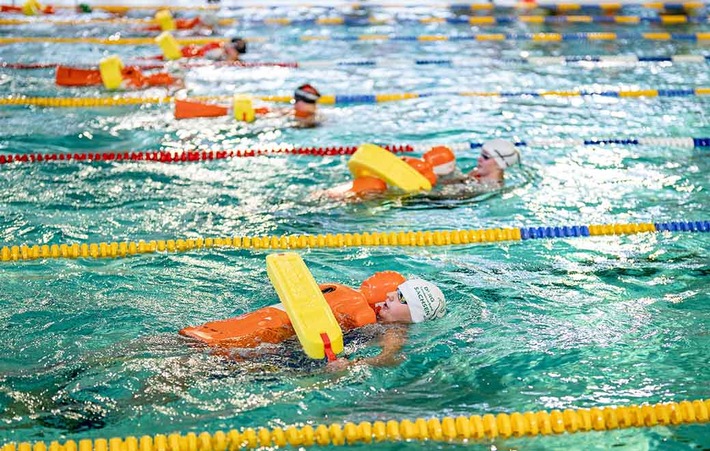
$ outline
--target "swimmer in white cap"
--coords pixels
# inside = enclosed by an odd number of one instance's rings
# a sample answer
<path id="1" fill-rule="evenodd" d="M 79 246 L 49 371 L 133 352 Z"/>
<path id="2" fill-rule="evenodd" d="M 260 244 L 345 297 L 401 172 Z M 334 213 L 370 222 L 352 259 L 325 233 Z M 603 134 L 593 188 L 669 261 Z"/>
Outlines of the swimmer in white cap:
<path id="1" fill-rule="evenodd" d="M 467 174 L 461 173 L 456 167 L 454 154 L 450 149 L 444 146 L 434 147 L 424 154 L 423 158 L 433 166 L 435 174 L 439 177 L 438 183 L 445 185 L 459 183 L 472 179 L 481 184 L 496 185 L 503 185 L 505 170 L 512 166 L 520 163 L 520 152 L 512 142 L 501 139 L 494 139 L 483 143 L 476 167 Z"/>
<path id="2" fill-rule="evenodd" d="M 441 289 L 431 282 L 418 278 L 412 278 L 399 285 L 395 291 L 387 293 L 386 301 L 376 305 L 380 308 L 377 317 L 379 323 L 402 324 L 419 323 L 440 318 L 446 314 L 446 299 Z M 379 341 L 383 351 L 377 356 L 361 359 L 349 360 L 345 358 L 340 358 L 328 364 L 328 368 L 335 371 L 344 369 L 354 364 L 365 364 L 375 366 L 391 366 L 400 362 L 399 352 L 404 345 L 406 338 L 406 328 L 400 326 L 387 329 Z"/>
<path id="3" fill-rule="evenodd" d="M 441 290 L 432 283 L 418 278 L 414 278 L 402 283 L 395 292 L 388 293 L 386 301 L 380 304 L 381 308 L 378 315 L 380 322 L 387 323 L 417 323 L 442 317 L 446 310 L 446 300 Z"/>
<path id="4" fill-rule="evenodd" d="M 462 173 L 456 166 L 454 153 L 448 148 L 443 146 L 434 147 L 422 157 L 434 167 L 434 171 L 438 177 L 438 188 L 424 195 L 430 199 L 463 199 L 501 188 L 504 184 L 504 175 L 506 170 L 512 166 L 520 163 L 521 157 L 520 152 L 513 142 L 501 139 L 494 139 L 483 143 L 477 162 L 477 166 L 467 174 Z"/>
<path id="5" fill-rule="evenodd" d="M 520 152 L 512 142 L 501 139 L 494 139 L 483 143 L 476 167 L 466 175 L 457 168 L 455 155 L 448 146 L 436 146 L 424 153 L 421 160 L 414 158 L 404 158 L 406 162 L 426 178 L 435 188 L 431 191 L 419 195 L 429 199 L 460 199 L 472 197 L 501 188 L 504 183 L 504 174 L 506 169 L 521 162 Z M 386 193 L 388 189 L 387 184 L 382 180 L 372 176 L 368 176 L 357 179 L 350 183 L 342 184 L 328 190 L 315 192 L 313 196 L 350 201 L 357 201 L 376 198 Z"/>
<path id="6" fill-rule="evenodd" d="M 483 143 L 479 157 L 477 161 L 477 167 L 472 170 L 468 175 L 480 182 L 495 183 L 502 185 L 504 180 L 504 171 L 508 168 L 514 165 L 519 164 L 521 159 L 520 152 L 512 142 L 501 139 L 494 139 Z"/>

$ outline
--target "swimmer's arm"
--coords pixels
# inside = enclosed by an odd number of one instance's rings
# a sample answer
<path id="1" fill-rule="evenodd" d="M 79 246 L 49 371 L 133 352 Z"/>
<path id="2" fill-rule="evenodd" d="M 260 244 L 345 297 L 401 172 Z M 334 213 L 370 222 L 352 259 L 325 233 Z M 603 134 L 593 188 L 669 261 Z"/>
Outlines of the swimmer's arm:
<path id="1" fill-rule="evenodd" d="M 460 171 L 460 169 L 456 168 L 455 172 L 449 175 L 440 177 L 438 181 L 438 185 L 448 185 L 464 183 L 470 178 L 470 174 L 465 174 Z"/>
<path id="2" fill-rule="evenodd" d="M 447 178 L 439 180 L 438 184 L 443 185 L 451 185 L 465 183 L 469 178 L 469 176 L 461 174 L 460 176 L 452 177 Z"/>
<path id="3" fill-rule="evenodd" d="M 380 339 L 381 353 L 377 356 L 366 358 L 359 358 L 351 361 L 346 358 L 340 358 L 333 362 L 328 363 L 328 369 L 331 371 L 338 371 L 343 370 L 355 364 L 363 364 L 381 367 L 394 366 L 402 362 L 402 358 L 399 354 L 406 340 L 406 328 L 402 326 L 390 327 Z"/>
<path id="4" fill-rule="evenodd" d="M 380 339 L 380 343 L 382 350 L 380 354 L 374 357 L 360 359 L 356 359 L 355 363 L 362 363 L 373 366 L 394 366 L 402 362 L 402 358 L 400 352 L 406 341 L 406 328 L 401 326 L 396 326 L 387 329 L 385 333 Z"/>

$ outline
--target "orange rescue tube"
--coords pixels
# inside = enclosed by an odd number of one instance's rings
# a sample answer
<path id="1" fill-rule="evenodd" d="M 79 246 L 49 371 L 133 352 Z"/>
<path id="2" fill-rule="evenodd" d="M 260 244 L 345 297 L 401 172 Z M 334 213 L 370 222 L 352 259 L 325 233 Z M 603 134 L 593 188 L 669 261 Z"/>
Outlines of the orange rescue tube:
<path id="1" fill-rule="evenodd" d="M 376 303 L 380 303 L 385 301 L 388 293 L 395 291 L 399 286 L 406 281 L 405 277 L 395 271 L 382 271 L 375 274 L 364 280 L 360 287 L 360 291 L 373 309 Z"/>
<path id="2" fill-rule="evenodd" d="M 278 343 L 295 336 L 295 332 L 285 311 L 278 307 L 273 306 L 260 309 L 234 318 L 206 323 L 200 326 L 188 327 L 178 331 L 182 335 L 197 339 L 211 346 L 226 347 L 252 348 L 264 343 Z M 320 288 L 341 327 L 345 329 L 351 329 L 376 322 L 375 312 L 369 305 L 363 294 L 358 291 L 346 286 L 338 284 L 320 284 Z"/>
<path id="3" fill-rule="evenodd" d="M 445 146 L 434 146 L 421 157 L 432 166 L 434 172 L 437 176 L 450 174 L 456 169 L 456 160 L 455 155 L 449 147 Z"/>
<path id="4" fill-rule="evenodd" d="M 209 53 L 215 51 L 221 51 L 225 43 L 218 41 L 213 41 L 215 42 L 210 42 L 201 46 L 193 45 L 189 45 L 181 47 L 181 52 L 183 57 L 187 58 L 204 57 Z"/>
<path id="5" fill-rule="evenodd" d="M 183 100 L 175 100 L 175 119 L 182 119 L 204 117 L 215 117 L 226 116 L 229 112 L 228 108 L 223 106 Z"/>
<path id="6" fill-rule="evenodd" d="M 412 167 L 429 181 L 432 186 L 436 185 L 437 180 L 437 176 L 434 172 L 433 166 L 426 161 L 411 157 L 402 157 L 402 159 Z"/>
<path id="7" fill-rule="evenodd" d="M 359 177 L 350 182 L 331 188 L 326 191 L 326 194 L 330 197 L 338 199 L 343 199 L 358 197 L 365 197 L 380 194 L 386 192 L 387 186 L 385 182 L 377 177 L 367 176 Z"/>
<path id="8" fill-rule="evenodd" d="M 246 348 L 255 347 L 262 343 L 279 343 L 295 335 L 295 332 L 285 311 L 274 307 L 267 307 L 232 318 L 206 323 L 200 326 L 188 327 L 178 331 L 182 335 L 190 337 L 203 342 L 210 346 Z"/>
<path id="9" fill-rule="evenodd" d="M 156 73 L 147 75 L 144 79 L 145 83 L 149 86 L 169 86 L 173 84 L 177 81 L 173 76 L 166 72 L 160 72 Z"/>
<path id="10" fill-rule="evenodd" d="M 101 85 L 102 81 L 100 71 L 97 69 L 82 69 L 59 65 L 56 69 L 56 84 L 60 86 L 88 86 Z"/>

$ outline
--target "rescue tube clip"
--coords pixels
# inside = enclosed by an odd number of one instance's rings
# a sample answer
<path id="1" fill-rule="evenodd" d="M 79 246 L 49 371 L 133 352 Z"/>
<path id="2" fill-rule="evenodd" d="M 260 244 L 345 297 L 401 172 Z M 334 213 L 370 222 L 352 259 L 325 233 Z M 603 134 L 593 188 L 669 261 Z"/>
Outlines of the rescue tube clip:
<path id="1" fill-rule="evenodd" d="M 156 13 L 154 18 L 156 23 L 157 23 L 162 31 L 171 31 L 177 28 L 175 21 L 172 16 L 169 10 L 164 9 L 160 10 Z"/>
<path id="2" fill-rule="evenodd" d="M 349 160 L 348 165 L 351 172 L 355 178 L 367 176 L 374 176 L 386 181 L 390 185 L 394 186 L 408 193 L 412 193 L 422 191 L 430 191 L 432 188 L 431 184 L 426 178 L 405 162 L 392 153 L 376 145 L 367 143 L 361 145 Z"/>
<path id="3" fill-rule="evenodd" d="M 233 98 L 233 110 L 235 119 L 239 121 L 249 122 L 253 122 L 255 119 L 255 111 L 252 102 L 251 98 L 242 94 L 235 94 Z"/>
<path id="4" fill-rule="evenodd" d="M 179 44 L 172 34 L 168 31 L 164 31 L 154 39 L 162 50 L 164 58 L 168 60 L 176 60 L 182 58 L 183 54 Z"/>
<path id="5" fill-rule="evenodd" d="M 42 10 L 42 6 L 39 1 L 35 0 L 26 0 L 22 7 L 22 13 L 28 16 L 32 16 L 38 14 Z"/>
<path id="6" fill-rule="evenodd" d="M 124 66 L 120 58 L 113 54 L 112 56 L 106 57 L 101 60 L 99 64 L 99 70 L 103 84 L 106 89 L 113 90 L 120 88 L 123 81 L 122 70 Z"/>
<path id="7" fill-rule="evenodd" d="M 342 332 L 318 285 L 302 259 L 298 254 L 294 253 L 270 254 L 266 259 L 267 273 L 290 319 L 291 323 L 306 354 L 313 359 L 333 358 L 337 354 L 343 351 L 343 341 Z M 328 347 L 332 352 L 325 352 Z M 331 346 L 326 343 L 326 337 Z"/>

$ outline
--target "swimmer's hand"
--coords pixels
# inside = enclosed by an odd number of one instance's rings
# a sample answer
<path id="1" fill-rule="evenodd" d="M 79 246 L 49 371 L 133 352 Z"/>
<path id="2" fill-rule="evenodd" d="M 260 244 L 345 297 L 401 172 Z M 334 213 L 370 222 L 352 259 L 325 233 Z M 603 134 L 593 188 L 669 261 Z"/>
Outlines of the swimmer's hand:
<path id="1" fill-rule="evenodd" d="M 346 370 L 355 363 L 343 357 L 337 359 L 326 364 L 326 370 L 329 372 L 341 372 Z"/>

